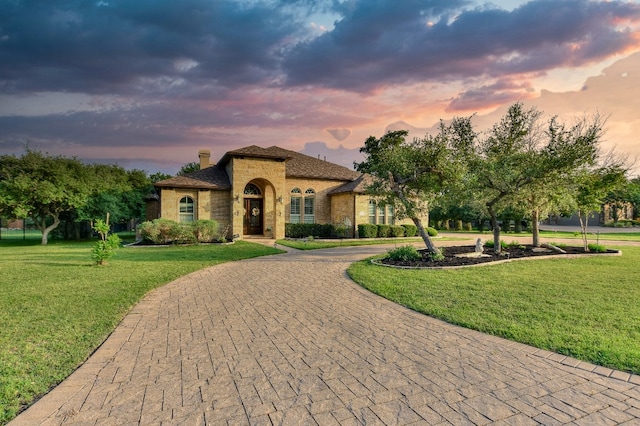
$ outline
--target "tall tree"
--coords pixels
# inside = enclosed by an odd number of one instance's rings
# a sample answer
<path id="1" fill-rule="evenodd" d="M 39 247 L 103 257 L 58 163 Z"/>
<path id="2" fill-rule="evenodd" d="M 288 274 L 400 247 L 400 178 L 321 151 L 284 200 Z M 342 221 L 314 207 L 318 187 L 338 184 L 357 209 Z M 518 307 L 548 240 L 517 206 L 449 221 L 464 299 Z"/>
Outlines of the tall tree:
<path id="1" fill-rule="evenodd" d="M 184 164 L 178 172 L 177 175 L 179 176 L 183 176 L 197 171 L 200 170 L 200 164 L 197 162 L 191 162 Z"/>
<path id="2" fill-rule="evenodd" d="M 42 245 L 47 244 L 49 233 L 60 224 L 60 215 L 64 212 L 73 210 L 83 206 L 93 190 L 92 185 L 94 181 L 86 166 L 78 160 L 61 157 L 52 157 L 27 149 L 26 153 L 20 158 L 13 156 L 0 156 L 0 168 L 1 172 L 0 185 L 0 211 L 12 217 L 19 218 L 31 218 L 42 233 Z"/>
<path id="3" fill-rule="evenodd" d="M 468 190 L 482 200 L 489 216 L 493 233 L 494 250 L 498 254 L 501 250 L 500 240 L 501 230 L 498 218 L 500 210 L 508 205 L 508 201 L 514 198 L 523 188 L 531 183 L 535 177 L 539 176 L 540 159 L 536 152 L 536 148 L 539 142 L 538 120 L 541 114 L 534 108 L 526 110 L 520 102 L 510 107 L 499 123 L 495 124 L 486 138 L 475 140 L 475 155 L 470 158 L 470 166 L 471 176 L 468 180 Z"/>
<path id="4" fill-rule="evenodd" d="M 429 135 L 411 142 L 406 141 L 408 132 L 404 130 L 389 132 L 380 138 L 369 137 L 360 151 L 365 154 L 365 161 L 355 164 L 357 171 L 373 175 L 373 182 L 368 188 L 368 193 L 396 207 L 396 218 L 408 217 L 416 225 L 428 251 L 434 255 L 440 254 L 425 229 L 421 218 L 427 211 L 429 203 L 434 201 L 445 189 L 456 184 L 462 174 L 462 164 L 457 153 L 464 152 L 464 141 L 451 138 L 452 126 L 459 125 L 459 120 L 447 126 L 442 122 L 438 135 Z"/>
<path id="5" fill-rule="evenodd" d="M 486 138 L 477 142 L 475 153 L 470 162 L 473 177 L 469 179 L 469 187 L 476 196 L 483 200 L 491 221 L 493 231 L 494 249 L 498 254 L 501 250 L 500 243 L 501 231 L 498 220 L 500 211 L 507 208 L 518 209 L 518 204 L 529 205 L 533 227 L 533 245 L 540 245 L 538 224 L 541 212 L 557 199 L 557 193 L 564 191 L 572 180 L 572 176 L 575 171 L 593 165 L 597 161 L 603 126 L 603 122 L 599 116 L 595 116 L 592 120 L 584 119 L 569 127 L 558 121 L 555 117 L 551 118 L 545 132 L 540 123 L 541 113 L 534 108 L 526 109 L 520 102 L 511 106 L 499 122 L 490 130 Z"/>

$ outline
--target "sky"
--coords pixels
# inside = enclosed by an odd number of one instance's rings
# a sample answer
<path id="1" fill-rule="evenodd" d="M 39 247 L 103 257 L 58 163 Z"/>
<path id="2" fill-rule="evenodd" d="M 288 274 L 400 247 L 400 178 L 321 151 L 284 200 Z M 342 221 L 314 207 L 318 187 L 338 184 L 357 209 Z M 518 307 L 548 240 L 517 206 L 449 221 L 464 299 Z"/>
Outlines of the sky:
<path id="1" fill-rule="evenodd" d="M 431 0 L 1 0 L 0 5 L 0 154 L 22 155 L 26 147 L 47 153 L 156 172 L 175 174 L 183 164 L 196 160 L 199 149 L 209 149 L 213 160 L 220 159 L 225 152 L 250 145 L 267 147 L 275 145 L 352 167 L 366 138 L 405 128 L 418 137 L 433 131 L 439 120 L 473 115 L 478 131 L 490 127 L 516 101 L 568 122 L 597 114 L 607 118 L 604 146 L 630 159 L 640 157 L 640 1 L 565 0 L 497 1 Z"/>

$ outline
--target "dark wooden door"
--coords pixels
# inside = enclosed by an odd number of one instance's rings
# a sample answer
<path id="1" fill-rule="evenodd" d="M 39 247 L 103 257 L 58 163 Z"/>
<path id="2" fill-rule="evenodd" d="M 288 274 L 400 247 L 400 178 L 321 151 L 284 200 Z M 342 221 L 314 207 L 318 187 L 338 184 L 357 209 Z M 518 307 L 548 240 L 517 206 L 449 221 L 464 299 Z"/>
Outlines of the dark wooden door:
<path id="1" fill-rule="evenodd" d="M 244 202 L 245 206 L 245 211 L 243 232 L 247 235 L 261 235 L 263 232 L 263 199 L 245 198 Z"/>

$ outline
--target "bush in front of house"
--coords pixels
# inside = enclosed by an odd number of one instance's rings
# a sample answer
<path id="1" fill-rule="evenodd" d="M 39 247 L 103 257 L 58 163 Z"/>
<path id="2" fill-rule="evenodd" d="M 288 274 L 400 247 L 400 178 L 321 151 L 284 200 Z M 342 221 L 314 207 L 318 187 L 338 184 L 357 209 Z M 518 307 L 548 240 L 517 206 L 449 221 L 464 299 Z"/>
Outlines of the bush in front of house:
<path id="1" fill-rule="evenodd" d="M 392 225 L 390 229 L 390 235 L 393 237 L 404 237 L 405 235 L 405 229 L 403 226 L 399 225 Z"/>
<path id="2" fill-rule="evenodd" d="M 217 222 L 213 220 L 200 220 L 189 223 L 179 223 L 175 221 L 160 218 L 144 222 L 139 225 L 138 229 L 142 238 L 154 244 L 183 244 L 200 242 L 201 243 L 217 241 L 220 237 L 219 226 Z"/>
<path id="3" fill-rule="evenodd" d="M 191 229 L 194 237 L 197 242 L 211 242 L 218 241 L 220 238 L 219 225 L 217 221 L 213 220 L 198 220 L 191 223 Z"/>
<path id="4" fill-rule="evenodd" d="M 366 224 L 359 224 L 358 227 L 358 234 L 360 238 L 373 238 L 377 237 L 378 233 L 378 229 L 377 225 L 365 223 Z"/>
<path id="5" fill-rule="evenodd" d="M 402 224 L 404 225 L 400 225 L 404 228 L 406 237 L 412 237 L 417 235 L 417 228 L 415 225 L 409 224 Z"/>
<path id="6" fill-rule="evenodd" d="M 306 238 L 310 236 L 321 238 L 329 238 L 336 234 L 333 224 L 319 224 L 315 223 L 311 224 L 301 223 L 285 223 L 285 238 Z"/>
<path id="7" fill-rule="evenodd" d="M 431 227 L 430 227 L 425 228 L 425 229 L 427 233 L 430 237 L 434 237 L 438 235 L 438 232 L 435 228 Z"/>
<path id="8" fill-rule="evenodd" d="M 385 238 L 390 236 L 390 226 L 385 224 L 378 224 L 377 227 L 377 236 L 381 238 Z"/>

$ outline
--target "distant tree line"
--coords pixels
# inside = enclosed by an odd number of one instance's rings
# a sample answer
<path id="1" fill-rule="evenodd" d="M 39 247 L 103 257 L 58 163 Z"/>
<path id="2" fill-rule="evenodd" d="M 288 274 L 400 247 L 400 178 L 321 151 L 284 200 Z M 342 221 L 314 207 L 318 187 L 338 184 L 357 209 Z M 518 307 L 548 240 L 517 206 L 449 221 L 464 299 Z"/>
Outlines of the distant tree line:
<path id="1" fill-rule="evenodd" d="M 588 215 L 607 203 L 620 210 L 621 203 L 629 202 L 637 207 L 640 202 L 640 180 L 628 180 L 629 163 L 610 152 L 603 152 L 602 145 L 605 120 L 598 115 L 577 120 L 571 124 L 562 123 L 555 117 L 544 120 L 541 112 L 533 108 L 527 109 L 519 102 L 510 107 L 505 115 L 489 130 L 478 133 L 473 124 L 473 117 L 458 117 L 449 122 L 441 121 L 438 133 L 407 142 L 408 132 L 403 130 L 389 132 L 380 138 L 369 137 L 360 151 L 365 155 L 364 161 L 355 164 L 357 170 L 374 176 L 374 183 L 367 188 L 370 194 L 396 207 L 396 217 L 412 219 L 428 250 L 435 256 L 439 254 L 420 219 L 427 211 L 432 219 L 483 223 L 488 221 L 493 232 L 494 251 L 500 252 L 501 219 L 514 219 L 517 225 L 526 219 L 532 224 L 533 245 L 540 246 L 538 222 L 549 214 L 577 214 L 581 223 L 584 247 L 588 250 L 586 239 Z"/>
<path id="2" fill-rule="evenodd" d="M 0 216 L 16 219 L 31 218 L 42 234 L 42 244 L 47 244 L 50 235 L 54 230 L 64 238 L 79 238 L 81 234 L 81 225 L 104 217 L 108 211 L 112 223 L 138 222 L 145 217 L 145 196 L 153 191 L 153 182 L 170 177 L 160 172 L 150 176 L 143 170 L 128 170 L 116 165 L 86 164 L 75 158 L 67 158 L 60 156 L 52 156 L 27 148 L 25 153 L 19 157 L 8 155 L 0 156 Z"/>

